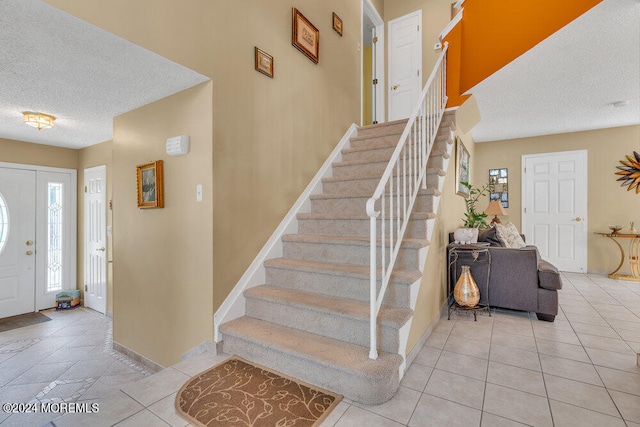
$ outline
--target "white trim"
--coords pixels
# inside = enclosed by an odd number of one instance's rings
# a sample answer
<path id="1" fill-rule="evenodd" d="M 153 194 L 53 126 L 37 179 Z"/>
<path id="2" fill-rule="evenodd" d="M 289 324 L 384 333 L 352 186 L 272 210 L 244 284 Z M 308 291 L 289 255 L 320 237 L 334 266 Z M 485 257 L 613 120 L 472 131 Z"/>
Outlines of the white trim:
<path id="1" fill-rule="evenodd" d="M 350 147 L 350 138 L 357 135 L 357 124 L 352 124 L 318 172 L 297 200 L 251 264 L 214 315 L 214 342 L 220 342 L 219 325 L 245 315 L 245 301 L 243 292 L 247 289 L 264 284 L 265 280 L 265 273 L 264 262 L 269 259 L 278 258 L 283 256 L 281 237 L 285 234 L 296 234 L 298 229 L 297 213 L 309 213 L 311 209 L 310 195 L 322 193 L 322 178 L 332 177 L 332 163 L 342 161 L 341 151 Z"/>
<path id="2" fill-rule="evenodd" d="M 12 163 L 0 162 L 0 168 L 16 169 L 27 170 L 39 171 L 50 172 L 65 173 L 69 173 L 73 175 L 77 175 L 77 170 L 75 169 L 62 168 L 42 166 L 36 165 L 24 164 Z"/>
<path id="3" fill-rule="evenodd" d="M 439 35 L 438 37 L 441 43 L 443 41 L 445 37 L 449 34 L 462 19 L 463 15 L 463 9 L 460 9 L 460 10 L 456 16 L 448 23 Z"/>

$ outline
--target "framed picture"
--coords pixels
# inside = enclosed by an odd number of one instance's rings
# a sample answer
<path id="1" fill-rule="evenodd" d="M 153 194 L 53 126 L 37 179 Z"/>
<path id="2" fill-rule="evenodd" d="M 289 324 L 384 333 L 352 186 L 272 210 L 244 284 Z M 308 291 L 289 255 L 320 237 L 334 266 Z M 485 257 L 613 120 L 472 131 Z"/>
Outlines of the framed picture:
<path id="1" fill-rule="evenodd" d="M 334 12 L 333 13 L 333 28 L 342 38 L 343 32 L 343 23 L 340 17 Z"/>
<path id="2" fill-rule="evenodd" d="M 317 64 L 319 60 L 319 30 L 312 24 L 295 8 L 293 8 L 292 44 L 312 61 Z"/>
<path id="3" fill-rule="evenodd" d="M 164 208 L 163 185 L 163 161 L 159 160 L 152 162 L 137 166 L 137 203 L 139 208 Z"/>
<path id="4" fill-rule="evenodd" d="M 470 155 L 460 138 L 456 138 L 456 194 L 460 195 L 466 198 L 469 197 L 469 189 L 461 183 L 464 182 L 470 183 Z"/>
<path id="5" fill-rule="evenodd" d="M 500 168 L 498 169 L 489 169 L 489 182 L 491 190 L 490 197 L 490 201 L 496 200 L 500 200 L 503 207 L 508 208 L 509 207 L 508 188 L 508 168 Z"/>
<path id="6" fill-rule="evenodd" d="M 274 66 L 273 57 L 255 46 L 255 69 L 260 72 L 272 78 L 274 77 Z"/>

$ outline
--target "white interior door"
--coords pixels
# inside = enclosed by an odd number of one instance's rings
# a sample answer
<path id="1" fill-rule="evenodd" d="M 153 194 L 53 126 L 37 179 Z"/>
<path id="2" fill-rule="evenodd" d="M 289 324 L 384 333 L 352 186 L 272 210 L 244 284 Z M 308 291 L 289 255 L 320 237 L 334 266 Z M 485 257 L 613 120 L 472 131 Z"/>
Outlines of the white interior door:
<path id="1" fill-rule="evenodd" d="M 32 171 L 0 168 L 0 318 L 22 314 L 35 311 L 35 294 L 36 250 L 35 246 L 36 232 L 35 228 L 36 196 L 36 172 Z"/>
<path id="2" fill-rule="evenodd" d="M 388 22 L 389 34 L 388 40 L 389 44 L 389 121 L 408 118 L 416 105 L 421 91 L 422 57 L 422 38 L 421 34 L 422 12 L 420 10 Z"/>
<path id="3" fill-rule="evenodd" d="M 550 262 L 562 271 L 586 273 L 587 269 L 587 151 L 577 151 L 523 156 L 523 205 L 522 228 L 528 243 L 536 245 L 542 258 Z"/>
<path id="4" fill-rule="evenodd" d="M 84 285 L 85 289 L 84 298 L 85 306 L 102 313 L 106 312 L 107 267 L 106 236 L 106 166 L 101 166 L 84 170 L 84 184 L 85 188 L 84 199 L 84 228 L 85 266 Z"/>

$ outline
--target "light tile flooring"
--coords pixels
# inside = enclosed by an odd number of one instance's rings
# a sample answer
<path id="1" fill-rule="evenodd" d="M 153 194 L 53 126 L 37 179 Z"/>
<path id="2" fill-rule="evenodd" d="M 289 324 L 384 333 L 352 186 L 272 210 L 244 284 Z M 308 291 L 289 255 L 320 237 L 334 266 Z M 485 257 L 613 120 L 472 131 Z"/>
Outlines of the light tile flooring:
<path id="1" fill-rule="evenodd" d="M 534 314 L 498 310 L 490 317 L 483 315 L 476 321 L 464 316 L 441 320 L 405 376 L 397 395 L 388 403 L 372 407 L 343 400 L 322 426 L 466 426 L 617 426 L 640 427 L 640 368 L 636 364 L 636 352 L 640 350 L 640 283 L 616 281 L 597 275 L 565 274 L 560 299 L 561 312 L 554 323 L 539 322 Z M 152 375 L 124 357 L 109 350 L 111 322 L 87 309 L 66 312 L 47 312 L 53 321 L 0 334 L 0 402 L 60 401 L 99 403 L 99 413 L 58 415 L 50 414 L 0 415 L 3 425 L 40 426 L 51 420 L 58 426 L 185 426 L 189 424 L 175 413 L 174 400 L 177 391 L 191 376 L 227 358 L 207 353 Z"/>

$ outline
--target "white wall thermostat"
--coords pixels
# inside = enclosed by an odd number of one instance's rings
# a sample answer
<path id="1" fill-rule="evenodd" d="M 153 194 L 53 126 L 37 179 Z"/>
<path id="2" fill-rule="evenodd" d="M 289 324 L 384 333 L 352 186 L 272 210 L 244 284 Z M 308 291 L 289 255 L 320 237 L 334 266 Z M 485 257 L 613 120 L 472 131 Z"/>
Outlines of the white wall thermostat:
<path id="1" fill-rule="evenodd" d="M 171 156 L 186 155 L 189 151 L 189 135 L 182 135 L 180 136 L 173 137 L 166 140 L 166 153 Z"/>

